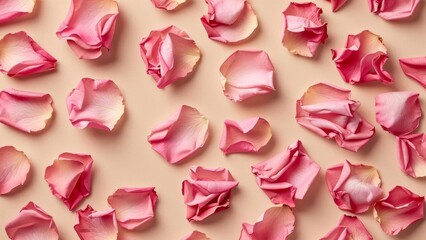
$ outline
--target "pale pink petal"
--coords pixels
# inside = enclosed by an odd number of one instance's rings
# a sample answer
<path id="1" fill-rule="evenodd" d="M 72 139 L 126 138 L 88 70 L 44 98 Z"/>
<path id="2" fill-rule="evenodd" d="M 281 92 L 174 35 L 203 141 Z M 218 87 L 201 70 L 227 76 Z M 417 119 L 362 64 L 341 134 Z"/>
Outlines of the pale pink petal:
<path id="1" fill-rule="evenodd" d="M 405 58 L 399 59 L 399 62 L 404 74 L 413 79 L 423 86 L 425 89 L 426 87 L 426 55 L 425 57 L 407 58 Z"/>
<path id="2" fill-rule="evenodd" d="M 390 92 L 384 93 L 377 95 L 375 101 L 376 121 L 381 125 L 383 129 L 391 133 L 396 136 L 408 134 L 416 130 L 419 125 L 420 119 L 422 115 L 422 111 L 420 107 L 419 100 L 419 94 L 417 93 L 405 91 L 404 92 Z"/>
<path id="3" fill-rule="evenodd" d="M 190 222 L 197 221 L 201 221 L 213 214 L 229 208 L 233 189 L 237 187 L 238 183 L 233 177 L 229 171 L 223 168 L 210 169 L 201 167 L 191 167 L 190 172 L 190 179 L 182 181 L 182 193 L 184 197 L 184 202 L 187 206 L 187 212 L 186 217 Z"/>
<path id="4" fill-rule="evenodd" d="M 424 218 L 424 196 L 420 196 L 401 186 L 396 186 L 391 190 L 386 198 L 380 200 L 375 204 L 374 209 L 374 215 L 376 219 L 380 224 L 381 227 L 384 232 L 390 235 L 396 235 L 408 227 L 413 223 L 419 220 Z"/>
<path id="5" fill-rule="evenodd" d="M 420 0 L 397 0 L 399 1 L 391 0 L 368 0 L 370 11 L 378 15 L 386 20 L 393 20 L 405 18 L 410 17 L 413 13 L 420 2 Z"/>
<path id="6" fill-rule="evenodd" d="M 117 221 L 122 227 L 131 230 L 136 228 L 140 226 L 146 222 L 154 218 L 154 211 L 158 197 L 153 187 L 148 187 L 144 188 L 121 188 L 116 191 L 112 195 L 108 197 L 108 202 L 111 207 L 115 210 Z"/>
<path id="7" fill-rule="evenodd" d="M 17 18 L 23 15 L 29 14 L 33 11 L 36 0 L 0 0 L 0 24 L 8 22 Z"/>
<path id="8" fill-rule="evenodd" d="M 151 0 L 155 7 L 161 9 L 168 10 L 168 11 L 176 9 L 178 6 L 186 2 L 188 0 Z"/>
<path id="9" fill-rule="evenodd" d="M 124 98 L 118 86 L 111 80 L 96 80 L 89 78 L 83 78 L 74 90 L 73 89 L 66 99 L 70 122 L 76 127 L 81 129 L 86 128 L 94 128 L 108 131 L 112 131 L 124 113 L 125 106 L 124 105 Z"/>
<path id="10" fill-rule="evenodd" d="M 319 240 L 373 240 L 373 238 L 364 225 L 356 216 L 352 216 L 344 215 L 341 219 L 337 227 L 336 227 L 331 231 L 324 237 Z"/>
<path id="11" fill-rule="evenodd" d="M 299 3 L 291 2 L 285 11 L 283 11 L 282 38 L 282 44 L 293 54 L 294 54 L 306 57 L 313 57 L 320 44 L 325 42 L 328 37 L 327 32 L 327 24 L 322 22 L 321 16 L 322 12 L 322 9 L 318 7 L 313 2 Z"/>
<path id="12" fill-rule="evenodd" d="M 221 76 L 221 82 L 224 94 L 229 99 L 236 102 L 242 101 L 259 94 L 266 94 L 275 91 L 273 80 L 275 70 L 268 55 L 265 51 L 247 51 L 237 50 L 227 58 L 220 68 Z"/>
<path id="13" fill-rule="evenodd" d="M 20 212 L 17 217 L 16 217 L 7 224 L 5 228 L 7 234 L 10 239 L 15 240 L 34 240 L 38 239 L 43 240 L 59 240 L 59 236 L 57 228 L 55 223 L 52 217 L 44 211 L 38 206 L 32 202 L 29 202 Z"/>
<path id="14" fill-rule="evenodd" d="M 38 132 L 44 129 L 51 118 L 53 113 L 53 101 L 50 95 L 48 94 L 33 92 L 22 91 L 9 88 L 0 92 L 0 122 L 21 131 L 29 133 Z"/>
<path id="15" fill-rule="evenodd" d="M 116 240 L 118 236 L 118 229 L 116 221 L 115 213 L 116 212 L 112 209 L 101 211 L 95 211 L 89 204 L 85 209 L 77 211 L 78 218 L 77 219 L 77 224 L 73 227 L 81 240 Z"/>
<path id="16" fill-rule="evenodd" d="M 58 38 L 67 40 L 68 44 L 78 57 L 82 59 L 95 59 L 101 57 L 103 48 L 110 49 L 115 29 L 117 17 L 119 13 L 118 8 L 118 3 L 114 0 L 72 0 L 70 8 L 67 16 L 60 26 L 56 33 Z"/>
<path id="17" fill-rule="evenodd" d="M 221 42 L 227 43 L 238 42 L 248 38 L 256 29 L 258 25 L 257 17 L 250 4 L 247 0 L 205 0 L 208 6 L 208 13 L 201 17 L 201 21 L 210 39 Z"/>
<path id="18" fill-rule="evenodd" d="M 326 182 L 330 193 L 335 203 L 340 209 L 349 211 L 353 213 L 361 213 L 365 212 L 382 196 L 381 181 L 378 171 L 374 167 L 361 164 L 356 165 L 352 164 L 348 161 L 344 163 L 336 165 L 327 169 L 326 174 Z"/>
<path id="19" fill-rule="evenodd" d="M 332 49 L 332 58 L 341 76 L 345 82 L 352 84 L 364 83 L 374 81 L 378 81 L 387 84 L 393 83 L 393 79 L 388 72 L 384 70 L 384 65 L 388 59 L 387 50 L 381 37 L 367 30 L 365 30 L 356 35 L 349 35 L 346 43 L 346 47 L 342 49 Z"/>
<path id="20" fill-rule="evenodd" d="M 209 240 L 211 239 L 207 237 L 207 235 L 201 232 L 194 230 L 196 231 L 194 231 L 180 239 L 183 240 Z"/>
<path id="21" fill-rule="evenodd" d="M 45 179 L 49 186 L 52 192 L 52 194 L 59 198 L 71 211 L 86 197 L 91 193 L 91 179 L 93 160 L 90 155 L 84 154 L 62 153 L 54 163 L 46 168 L 45 175 Z"/>
<path id="22" fill-rule="evenodd" d="M 13 146 L 5 146 L 0 148 L 0 195 L 7 194 L 18 186 L 22 186 L 25 182 L 30 169 L 30 164 L 29 160 L 25 154 L 21 151 L 16 150 Z"/>
<path id="23" fill-rule="evenodd" d="M 256 175 L 257 184 L 261 188 L 274 204 L 284 204 L 294 208 L 295 204 L 295 199 L 303 199 L 304 196 L 320 170 L 320 166 L 309 157 L 300 141 L 297 142 L 289 146 L 286 151 L 279 154 L 268 160 L 252 165 L 252 173 Z"/>
<path id="24" fill-rule="evenodd" d="M 426 177 L 426 135 L 422 133 L 413 134 L 405 135 L 397 137 L 397 144 L 398 158 L 401 170 L 408 175 L 416 178 L 421 177 Z"/>
<path id="25" fill-rule="evenodd" d="M 334 139 L 340 147 L 356 152 L 372 138 L 375 132 L 374 126 L 372 125 L 356 112 L 361 103 L 350 99 L 350 90 L 347 90 L 323 83 L 319 83 L 310 87 L 300 100 L 296 102 L 296 119 L 299 124 L 327 139 Z"/>
<path id="26" fill-rule="evenodd" d="M 294 231 L 295 217 L 291 208 L 285 205 L 281 207 L 272 207 L 267 210 L 260 218 L 256 223 L 252 224 L 244 223 L 241 231 L 240 240 L 259 240 L 263 239 L 274 240 L 284 240 Z"/>
<path id="27" fill-rule="evenodd" d="M 148 141 L 153 149 L 169 162 L 173 164 L 181 161 L 188 157 L 199 149 L 203 147 L 208 137 L 208 120 L 196 109 L 183 104 L 176 113 L 160 124 L 153 129 L 148 137 Z"/>
<path id="28" fill-rule="evenodd" d="M 337 12 L 347 1 L 348 0 L 328 0 L 326 1 L 330 1 L 332 6 L 332 10 L 333 12 Z"/>
<path id="29" fill-rule="evenodd" d="M 188 76 L 193 71 L 199 60 L 201 54 L 199 49 L 194 40 L 193 40 L 183 31 L 172 25 L 163 29 L 151 31 L 148 37 L 142 39 L 140 43 L 140 50 L 141 56 L 146 66 L 146 72 L 153 77 L 157 84 L 158 88 L 162 89 L 175 82 Z"/>

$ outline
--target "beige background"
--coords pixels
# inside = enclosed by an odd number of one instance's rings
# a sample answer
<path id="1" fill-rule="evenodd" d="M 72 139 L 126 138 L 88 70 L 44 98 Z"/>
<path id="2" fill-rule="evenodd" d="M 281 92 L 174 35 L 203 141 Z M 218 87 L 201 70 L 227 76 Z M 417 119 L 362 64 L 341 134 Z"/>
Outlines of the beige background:
<path id="1" fill-rule="evenodd" d="M 332 13 L 329 3 L 324 0 L 315 1 L 324 11 L 323 18 L 328 24 L 329 39 L 319 51 L 316 58 L 308 59 L 291 55 L 280 43 L 281 13 L 289 4 L 289 0 L 250 0 L 259 20 L 259 28 L 252 38 L 240 44 L 226 45 L 209 40 L 199 19 L 208 9 L 203 0 L 193 0 L 174 13 L 155 9 L 149 0 L 119 0 L 120 14 L 111 52 L 94 61 L 79 60 L 65 42 L 57 39 L 54 33 L 68 12 L 70 0 L 39 0 L 36 11 L 30 16 L 9 24 L 0 26 L 0 35 L 24 30 L 59 61 L 57 71 L 23 79 L 14 79 L 1 75 L 0 88 L 13 87 L 18 89 L 51 93 L 54 100 L 55 116 L 49 128 L 41 134 L 27 135 L 0 124 L 0 146 L 12 145 L 26 153 L 32 162 L 31 177 L 25 186 L 12 194 L 0 197 L 0 228 L 3 229 L 7 222 L 29 201 L 33 201 L 54 217 L 62 239 L 79 239 L 72 228 L 77 218 L 62 202 L 52 195 L 43 177 L 45 168 L 61 153 L 66 151 L 92 154 L 95 161 L 92 194 L 81 203 L 80 207 L 90 204 L 97 210 L 108 208 L 106 198 L 120 187 L 156 186 L 159 197 L 155 220 L 139 231 L 123 233 L 130 239 L 177 239 L 195 229 L 202 231 L 215 240 L 238 239 L 242 222 L 253 223 L 272 203 L 257 186 L 249 165 L 270 158 L 298 139 L 302 141 L 311 157 L 321 165 L 322 170 L 303 201 L 299 201 L 295 210 L 296 222 L 295 232 L 290 239 L 317 240 L 334 227 L 344 212 L 336 207 L 326 188 L 324 174 L 325 168 L 348 159 L 354 163 L 371 164 L 378 168 L 383 181 L 383 188 L 386 192 L 397 184 L 402 185 L 421 195 L 426 195 L 426 180 L 410 178 L 401 172 L 397 163 L 394 137 L 381 129 L 375 121 L 374 98 L 379 93 L 396 90 L 410 90 L 419 92 L 424 110 L 424 88 L 404 76 L 397 62 L 398 57 L 426 56 L 426 12 L 422 6 L 410 21 L 388 22 L 369 12 L 367 1 L 353 0 L 337 13 Z M 295 102 L 309 86 L 322 81 L 353 90 L 353 99 L 362 101 L 360 112 L 376 127 L 377 133 L 372 141 L 357 154 L 340 148 L 332 141 L 325 140 L 298 125 L 295 120 Z M 152 78 L 145 74 L 145 67 L 139 53 L 138 42 L 152 30 L 164 27 L 173 24 L 185 31 L 196 41 L 202 52 L 202 59 L 192 78 L 163 90 L 157 89 Z M 126 114 L 118 129 L 111 133 L 88 129 L 82 130 L 73 127 L 68 120 L 65 103 L 66 96 L 82 77 L 114 80 L 121 89 L 126 98 Z M 146 140 L 151 128 L 174 112 L 182 103 L 194 106 L 210 120 L 210 137 L 204 149 L 180 166 L 171 166 L 152 150 Z M 391 87 L 377 84 L 352 86 L 343 82 L 331 60 L 330 48 L 344 47 L 347 35 L 357 33 L 366 28 L 382 36 L 388 48 L 390 60 L 386 66 L 396 81 Z M 219 65 L 236 49 L 262 49 L 268 52 L 276 70 L 275 81 L 277 93 L 242 103 L 233 103 L 223 96 L 219 80 Z M 188 223 L 185 218 L 185 207 L 181 193 L 181 181 L 188 177 L 188 168 L 193 165 L 228 168 L 240 184 L 232 200 L 231 208 L 200 223 Z M 269 121 L 273 129 L 273 140 L 260 154 L 236 154 L 225 157 L 218 147 L 223 121 L 227 119 L 242 119 L 259 115 Z M 370 212 L 359 215 L 375 239 L 393 239 L 384 234 Z M 394 239 L 419 240 L 426 236 L 426 224 L 419 222 Z M 0 230 L 0 239 L 7 239 L 5 232 Z M 420 130 L 425 131 L 426 125 L 422 124 Z"/>

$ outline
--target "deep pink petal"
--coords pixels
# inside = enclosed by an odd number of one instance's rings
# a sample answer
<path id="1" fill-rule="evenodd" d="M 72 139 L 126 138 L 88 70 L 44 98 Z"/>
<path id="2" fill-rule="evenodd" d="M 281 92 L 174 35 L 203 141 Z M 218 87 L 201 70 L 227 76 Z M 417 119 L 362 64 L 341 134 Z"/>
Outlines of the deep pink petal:
<path id="1" fill-rule="evenodd" d="M 23 185 L 25 182 L 30 169 L 30 162 L 26 155 L 21 151 L 16 150 L 13 146 L 5 146 L 0 148 L 0 195 L 6 194 L 8 193 L 17 187 Z"/>
<path id="2" fill-rule="evenodd" d="M 370 11 L 378 15 L 386 20 L 395 20 L 410 17 L 413 13 L 419 4 L 421 0 L 400 0 L 396 1 L 394 0 L 368 0 Z"/>
<path id="3" fill-rule="evenodd" d="M 373 238 L 364 225 L 356 216 L 352 216 L 344 215 L 341 219 L 337 227 L 330 231 L 327 235 L 319 240 L 373 240 Z"/>
<path id="4" fill-rule="evenodd" d="M 184 3 L 187 1 L 185 0 L 151 0 L 155 7 L 161 9 L 168 10 L 168 11 L 176 9 L 179 5 Z"/>
<path id="5" fill-rule="evenodd" d="M 183 240 L 209 240 L 211 239 L 207 237 L 207 235 L 201 232 L 197 231 L 192 231 L 191 233 L 187 235 L 180 239 Z"/>
<path id="6" fill-rule="evenodd" d="M 416 178 L 421 177 L 426 177 L 426 135 L 422 133 L 413 134 L 405 135 L 397 137 L 397 146 L 398 158 L 401 170 L 405 173 L 411 176 Z"/>
<path id="7" fill-rule="evenodd" d="M 104 240 L 109 239 L 113 240 L 117 239 L 118 235 L 118 228 L 116 222 L 115 211 L 112 209 L 101 211 L 95 211 L 89 204 L 85 209 L 77 211 L 77 224 L 73 227 L 81 240 Z"/>
<path id="8" fill-rule="evenodd" d="M 404 74 L 415 80 L 425 88 L 426 88 L 426 57 L 417 57 L 415 58 L 405 58 L 399 59 L 399 62 Z"/>
<path id="9" fill-rule="evenodd" d="M 0 24 L 3 23 L 9 22 L 23 15 L 29 14 L 33 11 L 36 0 L 0 0 Z"/>
<path id="10" fill-rule="evenodd" d="M 330 1 L 332 6 L 332 10 L 333 12 L 337 12 L 347 1 L 348 0 L 328 0 L 326 1 Z"/>

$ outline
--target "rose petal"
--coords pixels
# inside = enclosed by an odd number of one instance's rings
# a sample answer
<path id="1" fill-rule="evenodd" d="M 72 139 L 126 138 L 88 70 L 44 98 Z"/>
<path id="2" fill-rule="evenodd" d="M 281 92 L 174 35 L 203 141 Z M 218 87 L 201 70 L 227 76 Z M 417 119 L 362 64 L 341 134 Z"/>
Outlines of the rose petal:
<path id="1" fill-rule="evenodd" d="M 59 39 L 66 39 L 70 47 L 79 58 L 84 59 L 95 59 L 101 57 L 103 48 L 110 49 L 115 29 L 117 17 L 119 13 L 118 8 L 118 3 L 114 0 L 93 0 L 89 1 L 83 0 L 72 0 L 70 8 L 67 17 L 61 24 L 56 33 Z"/>
<path id="2" fill-rule="evenodd" d="M 221 82 L 224 94 L 229 99 L 236 102 L 242 101 L 259 94 L 266 94 L 275 91 L 274 84 L 273 85 L 274 68 L 267 53 L 263 51 L 247 51 L 237 50 L 227 58 L 220 68 L 221 76 Z"/>
<path id="3" fill-rule="evenodd" d="M 389 84 L 393 83 L 393 79 L 388 72 L 384 70 L 384 65 L 388 59 L 387 50 L 381 37 L 367 30 L 365 30 L 356 35 L 349 35 L 346 43 L 346 47 L 342 49 L 332 49 L 332 58 L 341 76 L 345 82 L 352 84 L 364 83 L 374 81 L 379 81 L 385 84 Z"/>
<path id="4" fill-rule="evenodd" d="M 422 177 L 426 177 L 426 135 L 422 133 L 413 134 L 405 135 L 397 137 L 397 144 L 398 158 L 401 170 L 405 173 L 415 178 Z"/>
<path id="5" fill-rule="evenodd" d="M 296 102 L 296 119 L 299 124 L 327 139 L 334 139 L 340 147 L 356 152 L 372 138 L 375 132 L 374 126 L 360 116 L 356 111 L 360 104 L 359 102 L 349 99 L 350 95 L 350 90 L 339 88 L 324 83 L 320 83 L 310 87 L 300 100 Z"/>
<path id="6" fill-rule="evenodd" d="M 176 9 L 178 6 L 186 2 L 186 0 L 151 0 L 155 7 L 161 9 L 168 10 L 168 11 Z"/>
<path id="7" fill-rule="evenodd" d="M 117 222 L 124 228 L 131 230 L 136 228 L 140 226 L 154 217 L 154 211 L 158 197 L 153 187 L 148 187 L 144 188 L 121 188 L 116 191 L 112 195 L 108 197 L 108 202 L 111 207 L 115 210 L 116 214 Z"/>
<path id="8" fill-rule="evenodd" d="M 347 1 L 348 0 L 328 0 L 326 1 L 330 1 L 332 6 L 332 10 L 333 12 L 337 12 Z"/>
<path id="9" fill-rule="evenodd" d="M 279 154 L 268 160 L 252 165 L 252 173 L 256 175 L 257 183 L 274 204 L 284 204 L 294 208 L 295 204 L 295 199 L 303 199 L 304 196 L 320 170 L 320 166 L 309 157 L 299 139 L 297 142 L 289 146 L 286 151 Z"/>
<path id="10" fill-rule="evenodd" d="M 0 24 L 4 23 L 9 22 L 19 17 L 30 13 L 33 11 L 36 0 L 1 0 L 0 3 L 1 6 L 0 11 Z"/>
<path id="11" fill-rule="evenodd" d="M 247 0 L 205 0 L 208 6 L 208 13 L 201 17 L 201 21 L 210 39 L 221 42 L 227 43 L 238 42 L 248 38 L 255 30 L 257 28 L 258 24 L 257 18 L 250 4 Z"/>
<path id="12" fill-rule="evenodd" d="M 208 120 L 195 109 L 186 105 L 182 105 L 178 111 L 167 120 L 161 123 L 153 129 L 148 137 L 148 141 L 153 149 L 169 162 L 173 164 L 181 161 L 188 157 L 199 149 L 202 148 L 208 137 Z"/>
<path id="13" fill-rule="evenodd" d="M 89 78 L 83 78 L 77 86 L 68 96 L 66 101 L 70 120 L 73 125 L 74 126 L 80 129 L 87 128 L 94 128 L 108 131 L 112 131 L 124 113 L 125 108 L 123 95 L 117 85 L 111 80 L 96 80 Z"/>
<path id="14" fill-rule="evenodd" d="M 207 235 L 201 232 L 197 231 L 192 231 L 191 233 L 187 235 L 180 239 L 183 240 L 209 240 L 211 239 L 207 237 Z"/>
<path id="15" fill-rule="evenodd" d="M 413 79 L 419 83 L 425 88 L 426 88 L 426 55 L 425 57 L 407 58 L 405 58 L 399 59 L 399 62 L 404 74 Z"/>
<path id="16" fill-rule="evenodd" d="M 401 0 L 397 1 L 393 0 L 368 0 L 370 11 L 378 15 L 386 20 L 393 20 L 405 18 L 410 17 L 413 13 L 421 0 Z"/>
<path id="17" fill-rule="evenodd" d="M 279 240 L 277 239 L 284 240 L 294 231 L 295 217 L 290 207 L 286 206 L 280 207 L 272 207 L 267 210 L 260 218 L 256 223 L 252 224 L 244 223 L 241 231 L 240 240 L 274 239 Z"/>
<path id="18" fill-rule="evenodd" d="M 356 216 L 352 216 L 344 215 L 341 219 L 337 227 L 336 227 L 331 231 L 324 237 L 319 240 L 373 240 L 373 238 L 364 225 Z"/>
<path id="19" fill-rule="evenodd" d="M 118 235 L 118 230 L 116 222 L 115 211 L 112 209 L 101 211 L 96 211 L 89 205 L 87 205 L 86 209 L 77 211 L 78 218 L 77 219 L 77 224 L 73 227 L 81 240 L 104 240 L 109 239 L 113 240 L 117 239 Z"/>
<path id="20" fill-rule="evenodd" d="M 192 72 L 200 58 L 200 51 L 194 40 L 193 40 L 183 31 L 172 25 L 163 29 L 151 31 L 148 37 L 142 39 L 140 45 L 140 52 L 147 69 L 146 73 L 152 76 L 156 82 L 158 88 L 162 89 L 175 82 L 188 76 L 188 74 Z"/>
<path id="21" fill-rule="evenodd" d="M 0 91 L 0 122 L 4 124 L 24 132 L 30 133 L 42 131 L 46 126 L 53 113 L 53 106 L 52 108 L 53 100 L 49 94 L 16 90 L 11 88 Z"/>
<path id="22" fill-rule="evenodd" d="M 361 164 L 355 165 L 346 160 L 346 162 L 341 164 L 336 165 L 327 169 L 326 174 L 326 182 L 330 193 L 335 203 L 340 209 L 349 211 L 353 213 L 362 213 L 367 211 L 370 207 L 373 204 L 382 196 L 381 181 L 378 171 L 374 167 Z"/>
<path id="23" fill-rule="evenodd" d="M 0 148 L 0 195 L 7 194 L 18 186 L 22 186 L 25 182 L 30 169 L 30 164 L 29 160 L 25 154 L 21 151 L 16 150 L 13 146 L 5 146 Z"/>
<path id="24" fill-rule="evenodd" d="M 377 95 L 375 99 L 376 117 L 376 121 L 381 125 L 383 129 L 397 136 L 408 134 L 416 130 L 419 125 L 420 119 L 422 115 L 422 110 L 421 110 L 418 98 L 419 94 L 417 93 L 407 91 L 403 92 L 390 92 L 384 93 Z"/>
<path id="25" fill-rule="evenodd" d="M 396 186 L 391 190 L 386 198 L 380 200 L 375 204 L 374 209 L 374 215 L 376 219 L 380 224 L 381 227 L 384 232 L 390 235 L 397 235 L 403 230 L 410 226 L 414 222 L 424 218 L 424 196 L 420 196 L 401 186 Z"/>
<path id="26" fill-rule="evenodd" d="M 51 240 L 59 240 L 59 236 L 57 228 L 55 223 L 52 217 L 44 211 L 38 206 L 32 202 L 29 202 L 25 207 L 21 209 L 20 214 L 12 220 L 6 225 L 5 229 L 9 238 L 13 240 L 30 240 L 34 239 Z"/>
<path id="27" fill-rule="evenodd" d="M 93 161 L 92 157 L 90 155 L 84 154 L 62 153 L 54 163 L 46 168 L 45 175 L 45 179 L 49 186 L 53 195 L 54 195 L 64 202 L 67 207 L 72 210 L 86 197 L 91 193 L 91 176 Z"/>
<path id="28" fill-rule="evenodd" d="M 229 171 L 223 168 L 209 169 L 201 167 L 191 167 L 190 172 L 190 179 L 182 181 L 182 193 L 184 197 L 184 202 L 187 206 L 187 218 L 190 222 L 203 220 L 213 214 L 229 208 L 232 192 L 233 189 L 237 187 L 238 183 L 233 177 Z"/>

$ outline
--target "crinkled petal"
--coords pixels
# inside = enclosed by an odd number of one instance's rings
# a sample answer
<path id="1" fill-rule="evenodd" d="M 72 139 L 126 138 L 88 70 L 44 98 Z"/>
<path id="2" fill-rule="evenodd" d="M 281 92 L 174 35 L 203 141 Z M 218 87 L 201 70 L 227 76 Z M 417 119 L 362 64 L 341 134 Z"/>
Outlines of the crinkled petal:
<path id="1" fill-rule="evenodd" d="M 328 0 L 326 1 L 330 1 L 332 6 L 332 10 L 333 12 L 337 12 L 347 1 L 348 0 Z"/>
<path id="2" fill-rule="evenodd" d="M 178 6 L 186 2 L 186 0 L 151 0 L 155 7 L 161 9 L 168 10 L 168 11 L 176 9 Z"/>
<path id="3" fill-rule="evenodd" d="M 118 228 L 116 222 L 115 211 L 112 209 L 101 211 L 95 211 L 89 204 L 85 209 L 77 211 L 77 224 L 73 227 L 81 240 L 116 240 L 118 236 Z"/>
<path id="4" fill-rule="evenodd" d="M 391 0 L 368 0 L 370 11 L 378 15 L 386 20 L 394 20 L 406 18 L 411 16 L 419 4 L 421 0 L 397 0 L 399 1 Z"/>
<path id="5" fill-rule="evenodd" d="M 30 162 L 26 155 L 21 151 L 16 150 L 13 146 L 5 146 L 0 148 L 0 195 L 7 194 L 18 186 L 22 186 L 25 182 L 30 169 Z"/>
<path id="6" fill-rule="evenodd" d="M 356 216 L 352 216 L 344 215 L 341 219 L 337 227 L 336 227 L 320 240 L 373 240 L 373 238 L 364 225 Z"/>
<path id="7" fill-rule="evenodd" d="M 423 86 L 425 89 L 426 87 L 426 56 L 424 57 L 409 58 L 405 58 L 399 59 L 399 61 L 400 65 L 405 75 L 406 75 L 413 79 Z"/>
<path id="8" fill-rule="evenodd" d="M 30 13 L 33 11 L 36 0 L 0 0 L 0 6 L 1 4 L 0 13 L 0 24 L 4 23 L 9 22 L 19 17 Z"/>
<path id="9" fill-rule="evenodd" d="M 193 231 L 189 234 L 185 236 L 182 238 L 180 239 L 183 240 L 209 240 L 211 239 L 207 237 L 207 235 L 201 232 L 194 230 L 196 231 Z"/>
<path id="10" fill-rule="evenodd" d="M 426 135 L 423 133 L 413 134 L 405 135 L 397 137 L 397 146 L 398 158 L 401 170 L 405 173 L 415 178 L 422 177 L 426 177 Z"/>

